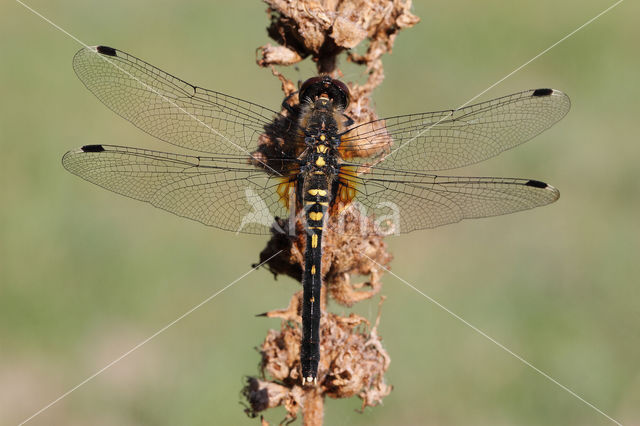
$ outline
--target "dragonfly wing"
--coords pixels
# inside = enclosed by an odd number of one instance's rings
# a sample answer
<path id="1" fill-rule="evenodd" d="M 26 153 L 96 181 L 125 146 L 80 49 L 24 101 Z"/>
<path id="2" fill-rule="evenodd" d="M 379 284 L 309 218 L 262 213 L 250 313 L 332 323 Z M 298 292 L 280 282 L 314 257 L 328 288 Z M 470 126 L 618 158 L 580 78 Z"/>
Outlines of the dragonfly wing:
<path id="1" fill-rule="evenodd" d="M 356 191 L 352 208 L 359 208 L 364 215 L 372 215 L 381 226 L 384 232 L 403 233 L 420 229 L 433 228 L 467 219 L 502 215 L 546 205 L 553 202 L 559 198 L 559 192 L 556 188 L 536 180 L 513 178 L 441 176 L 412 172 L 402 172 L 387 170 L 378 170 L 368 174 L 343 176 L 343 180 Z"/>
<path id="2" fill-rule="evenodd" d="M 340 150 L 344 159 L 349 162 L 378 163 L 389 169 L 432 171 L 458 168 L 482 161 L 525 142 L 550 127 L 566 115 L 570 107 L 570 101 L 567 95 L 557 90 L 549 89 L 536 89 L 518 93 L 459 109 L 391 117 L 358 125 L 343 135 Z"/>
<path id="3" fill-rule="evenodd" d="M 276 191 L 285 178 L 271 176 L 247 163 L 246 157 L 196 157 L 125 147 L 106 145 L 89 145 L 66 153 L 61 161 L 66 169 L 88 181 L 125 196 L 146 202 L 180 216 L 200 222 L 206 225 L 237 232 L 259 234 L 268 234 L 275 216 L 286 217 L 289 212 Z"/>
<path id="4" fill-rule="evenodd" d="M 203 152 L 246 154 L 254 151 L 260 134 L 264 132 L 264 126 L 272 122 L 278 113 L 256 104 L 190 84 L 120 50 L 103 46 L 80 49 L 73 58 L 73 68 L 80 79 L 91 92 L 109 108 L 142 130 L 166 142 L 182 147 Z"/>

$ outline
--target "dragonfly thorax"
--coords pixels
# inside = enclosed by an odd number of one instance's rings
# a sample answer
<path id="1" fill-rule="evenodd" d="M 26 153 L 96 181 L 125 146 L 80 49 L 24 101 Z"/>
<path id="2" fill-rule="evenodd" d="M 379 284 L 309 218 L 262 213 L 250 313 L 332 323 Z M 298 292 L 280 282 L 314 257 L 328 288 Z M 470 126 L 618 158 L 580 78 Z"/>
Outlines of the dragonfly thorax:
<path id="1" fill-rule="evenodd" d="M 332 100 L 324 97 L 320 97 L 314 101 L 302 105 L 299 125 L 304 131 L 306 138 L 320 139 L 322 135 L 327 140 L 337 142 L 338 140 L 337 136 L 342 129 L 341 120 L 342 110 L 334 104 Z M 325 140 L 319 141 L 317 142 L 325 142 Z"/>

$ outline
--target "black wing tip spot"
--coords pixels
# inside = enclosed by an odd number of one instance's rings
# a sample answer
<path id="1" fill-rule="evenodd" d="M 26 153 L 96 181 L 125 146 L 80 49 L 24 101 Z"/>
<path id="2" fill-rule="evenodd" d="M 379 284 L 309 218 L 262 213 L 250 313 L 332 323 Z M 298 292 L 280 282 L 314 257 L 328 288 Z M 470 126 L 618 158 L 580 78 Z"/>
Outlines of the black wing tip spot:
<path id="1" fill-rule="evenodd" d="M 113 47 L 103 46 L 101 45 L 96 47 L 97 52 L 108 56 L 117 56 L 117 54 L 116 49 L 112 48 Z"/>
<path id="2" fill-rule="evenodd" d="M 546 88 L 543 88 L 534 90 L 532 96 L 535 97 L 539 97 L 550 96 L 555 91 L 552 89 Z"/>
<path id="3" fill-rule="evenodd" d="M 549 185 L 541 181 L 535 180 L 530 180 L 525 183 L 526 186 L 528 186 L 543 189 L 549 188 Z"/>
<path id="4" fill-rule="evenodd" d="M 105 151 L 104 147 L 101 145 L 84 145 L 86 146 L 82 146 L 81 149 L 84 152 L 101 152 Z"/>

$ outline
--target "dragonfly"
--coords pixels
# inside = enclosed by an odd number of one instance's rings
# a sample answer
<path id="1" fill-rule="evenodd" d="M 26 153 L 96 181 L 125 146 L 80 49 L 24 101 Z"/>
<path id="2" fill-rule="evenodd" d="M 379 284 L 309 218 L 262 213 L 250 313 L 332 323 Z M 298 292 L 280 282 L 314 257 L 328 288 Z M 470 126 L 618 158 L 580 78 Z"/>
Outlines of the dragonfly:
<path id="1" fill-rule="evenodd" d="M 279 112 L 251 102 L 193 85 L 121 50 L 101 45 L 80 49 L 73 58 L 73 68 L 85 87 L 109 108 L 145 132 L 162 141 L 197 153 L 188 155 L 113 145 L 86 145 L 66 153 L 61 163 L 69 172 L 109 190 L 206 225 L 238 233 L 269 234 L 279 227 L 275 218 L 298 217 L 302 226 L 293 230 L 307 234 L 303 269 L 302 336 L 300 346 L 300 376 L 304 385 L 317 384 L 320 357 L 319 340 L 321 308 L 323 233 L 340 221 L 331 220 L 356 206 L 368 216 L 393 218 L 381 232 L 401 233 L 441 226 L 465 219 L 502 215 L 546 205 L 559 199 L 559 190 L 539 180 L 519 178 L 444 176 L 432 172 L 454 169 L 480 162 L 525 142 L 552 126 L 566 115 L 571 105 L 567 94 L 547 88 L 524 91 L 477 104 L 449 110 L 395 116 L 357 124 L 345 113 L 351 100 L 348 85 L 327 75 L 312 77 L 299 87 L 297 103 L 288 96 Z"/>

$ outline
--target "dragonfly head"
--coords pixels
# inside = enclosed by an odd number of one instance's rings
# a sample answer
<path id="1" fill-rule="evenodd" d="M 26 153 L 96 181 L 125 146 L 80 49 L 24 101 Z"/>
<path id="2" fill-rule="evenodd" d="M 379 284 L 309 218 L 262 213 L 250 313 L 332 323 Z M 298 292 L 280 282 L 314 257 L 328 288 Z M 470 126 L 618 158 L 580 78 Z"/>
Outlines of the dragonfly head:
<path id="1" fill-rule="evenodd" d="M 299 95 L 300 102 L 314 102 L 319 99 L 324 98 L 331 100 L 334 105 L 344 110 L 348 106 L 350 99 L 350 95 L 348 87 L 342 82 L 325 75 L 311 78 L 305 81 L 300 88 Z"/>

